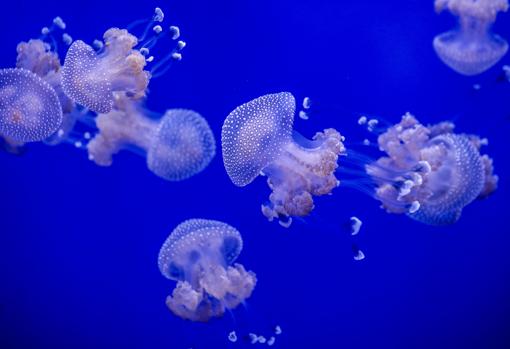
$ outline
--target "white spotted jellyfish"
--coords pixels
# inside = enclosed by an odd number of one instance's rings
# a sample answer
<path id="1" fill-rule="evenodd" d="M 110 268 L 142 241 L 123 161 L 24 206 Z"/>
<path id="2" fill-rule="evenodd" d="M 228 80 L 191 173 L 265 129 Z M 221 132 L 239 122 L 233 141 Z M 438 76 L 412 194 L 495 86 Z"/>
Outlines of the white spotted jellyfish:
<path id="1" fill-rule="evenodd" d="M 202 171 L 210 162 L 214 156 L 216 147 L 214 136 L 206 120 L 199 113 L 185 109 L 171 109 L 158 119 L 154 119 L 148 116 L 148 112 L 138 104 L 128 99 L 119 99 L 116 104 L 116 108 L 107 114 L 99 114 L 95 121 L 97 127 L 99 131 L 87 145 L 89 158 L 97 164 L 103 166 L 109 166 L 112 162 L 112 156 L 123 149 L 131 150 L 146 157 L 147 167 L 156 175 L 169 181 L 179 181 L 190 177 Z"/>
<path id="2" fill-rule="evenodd" d="M 493 174 L 493 161 L 488 156 L 480 154 L 480 148 L 487 142 L 474 135 L 458 134 L 453 132 L 454 125 L 448 121 L 427 127 L 419 123 L 410 113 L 403 116 L 401 122 L 389 128 L 378 137 L 379 149 L 387 155 L 366 165 L 366 172 L 375 184 L 375 198 L 381 201 L 383 206 L 388 212 L 403 213 L 420 222 L 432 225 L 446 225 L 455 223 L 460 217 L 464 207 L 476 199 L 487 197 L 497 188 L 498 177 Z"/>
<path id="3" fill-rule="evenodd" d="M 62 122 L 62 108 L 55 90 L 45 81 L 37 75 L 26 69 L 22 68 L 9 68 L 0 70 L 0 135 L 19 142 L 29 142 L 40 141 L 46 138 L 55 132 Z"/>
<path id="4" fill-rule="evenodd" d="M 290 92 L 279 93 L 264 95 L 238 107 L 227 116 L 222 129 L 222 148 L 224 164 L 227 173 L 234 184 L 241 187 L 246 186 L 260 175 L 267 176 L 267 182 L 272 191 L 267 204 L 262 205 L 262 212 L 270 221 L 277 218 L 282 225 L 286 227 L 290 225 L 293 216 L 307 216 L 314 207 L 313 196 L 328 195 L 339 183 L 334 174 L 337 167 L 338 156 L 344 151 L 341 135 L 335 129 L 329 129 L 316 133 L 312 140 L 307 139 L 293 130 L 293 123 L 296 105 L 295 99 Z"/>
<path id="5" fill-rule="evenodd" d="M 439 58 L 448 66 L 458 73 L 465 75 L 474 75 L 482 73 L 497 63 L 506 53 L 508 49 L 508 43 L 501 37 L 491 32 L 491 27 L 494 22 L 499 11 L 508 11 L 508 0 L 435 0 L 435 8 L 437 12 L 447 10 L 459 18 L 459 26 L 455 29 L 436 36 L 433 41 L 433 46 Z"/>
<path id="6" fill-rule="evenodd" d="M 246 270 L 241 264 L 234 263 L 242 250 L 243 242 L 240 233 L 233 227 L 225 223 L 213 220 L 197 219 L 190 219 L 178 225 L 162 245 L 158 258 L 159 271 L 167 278 L 178 283 L 166 300 L 166 305 L 176 315 L 186 320 L 206 322 L 214 317 L 219 317 L 223 315 L 226 309 L 233 309 L 250 297 L 255 287 L 257 280 L 254 273 Z"/>
<path id="7" fill-rule="evenodd" d="M 165 32 L 159 24 L 165 19 L 162 10 L 156 7 L 154 15 L 148 24 L 142 36 L 138 38 L 126 29 L 110 28 L 105 32 L 103 37 L 104 43 L 97 40 L 94 45 L 96 49 L 80 40 L 74 41 L 67 52 L 62 72 L 62 82 L 65 93 L 77 103 L 97 113 L 108 113 L 113 109 L 116 97 L 127 97 L 137 101 L 144 97 L 151 77 L 158 76 L 166 70 L 168 61 L 181 59 L 180 51 L 184 48 L 186 42 L 178 41 L 172 52 L 164 57 L 149 70 L 145 70 L 146 65 L 154 60 L 154 56 L 146 57 L 159 38 L 170 32 L 173 40 L 177 40 L 179 36 L 179 27 L 172 26 Z M 154 33 L 154 37 L 146 38 L 151 28 Z"/>

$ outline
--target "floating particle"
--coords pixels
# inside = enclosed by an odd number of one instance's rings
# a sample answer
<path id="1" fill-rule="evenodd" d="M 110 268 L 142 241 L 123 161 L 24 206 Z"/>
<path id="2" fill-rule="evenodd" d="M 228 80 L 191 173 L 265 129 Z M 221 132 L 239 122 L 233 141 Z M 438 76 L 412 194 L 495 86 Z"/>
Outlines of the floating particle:
<path id="1" fill-rule="evenodd" d="M 362 221 L 358 218 L 354 216 L 352 217 L 350 217 L 351 225 L 351 235 L 355 236 L 356 235 L 358 234 L 362 225 Z"/>
<path id="2" fill-rule="evenodd" d="M 228 337 L 229 341 L 234 343 L 237 342 L 237 338 L 238 339 L 235 331 L 233 331 L 229 333 Z"/>

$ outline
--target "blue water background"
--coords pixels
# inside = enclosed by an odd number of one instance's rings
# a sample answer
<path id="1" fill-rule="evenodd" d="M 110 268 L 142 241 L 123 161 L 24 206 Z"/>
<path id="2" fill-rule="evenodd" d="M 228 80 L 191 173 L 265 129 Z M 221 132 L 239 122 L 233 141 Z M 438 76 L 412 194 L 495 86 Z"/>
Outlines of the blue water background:
<path id="1" fill-rule="evenodd" d="M 250 347 L 241 339 L 233 345 L 227 339 L 228 332 L 235 329 L 240 337 L 251 331 L 269 336 L 277 323 L 283 329 L 275 348 L 510 348 L 510 246 L 509 199 L 510 84 L 498 82 L 502 64 L 510 64 L 508 54 L 496 67 L 477 77 L 461 77 L 437 59 L 430 43 L 435 35 L 451 28 L 455 22 L 449 14 L 435 15 L 432 1 L 292 1 L 288 0 L 154 1 L 21 1 L 3 1 L 0 11 L 1 54 L 0 67 L 12 67 L 15 62 L 17 42 L 35 37 L 57 14 L 63 17 L 73 38 L 90 42 L 112 26 L 122 27 L 151 14 L 155 5 L 164 8 L 168 24 L 178 24 L 187 43 L 183 60 L 161 78 L 151 81 L 148 108 L 160 112 L 177 106 L 196 110 L 207 118 L 218 140 L 225 116 L 238 105 L 265 93 L 291 91 L 299 100 L 308 95 L 314 103 L 309 121 L 296 119 L 295 128 L 308 137 L 327 127 L 335 127 L 353 144 L 369 136 L 355 123 L 361 113 L 395 122 L 408 110 L 425 123 L 455 119 L 458 131 L 475 133 L 489 138 L 489 151 L 501 180 L 498 191 L 487 200 L 470 204 L 457 224 L 447 227 L 430 227 L 401 216 L 385 214 L 377 202 L 355 190 L 339 187 L 332 196 L 318 199 L 313 214 L 288 229 L 266 222 L 259 209 L 270 193 L 262 177 L 243 189 L 234 186 L 224 171 L 220 150 L 209 168 L 187 181 L 172 183 L 160 179 L 147 170 L 143 158 L 127 152 L 119 153 L 110 168 L 101 168 L 88 161 L 86 153 L 71 146 L 50 147 L 32 143 L 22 157 L 0 153 L 0 348 L 144 348 L 157 349 Z M 206 325 L 187 322 L 173 316 L 163 303 L 174 284 L 160 275 L 156 261 L 161 244 L 176 225 L 189 217 L 222 220 L 240 229 L 246 245 L 238 261 L 258 274 L 259 283 L 246 305 Z M 362 231 L 355 240 L 341 227 L 352 214 L 363 220 Z M 499 16 L 495 31 L 510 40 L 510 13 Z M 353 261 L 351 247 L 354 240 L 366 255 L 362 262 Z"/>

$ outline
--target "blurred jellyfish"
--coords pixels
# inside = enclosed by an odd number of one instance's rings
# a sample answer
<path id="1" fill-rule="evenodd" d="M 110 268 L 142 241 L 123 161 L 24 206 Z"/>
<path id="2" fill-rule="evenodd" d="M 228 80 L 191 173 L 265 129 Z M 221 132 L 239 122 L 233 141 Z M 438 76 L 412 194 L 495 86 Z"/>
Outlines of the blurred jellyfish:
<path id="1" fill-rule="evenodd" d="M 508 10 L 508 0 L 435 0 L 435 7 L 437 12 L 447 10 L 459 18 L 459 28 L 437 35 L 432 42 L 438 56 L 444 63 L 457 72 L 464 75 L 474 75 L 482 73 L 497 63 L 506 53 L 508 49 L 508 44 L 503 38 L 490 31 L 492 25 L 495 21 L 498 12 Z"/>
<path id="2" fill-rule="evenodd" d="M 445 122 L 427 127 L 419 123 L 410 113 L 403 116 L 401 122 L 387 129 L 378 139 L 379 148 L 388 155 L 366 165 L 366 172 L 376 184 L 375 197 L 382 202 L 383 207 L 390 213 L 405 213 L 410 217 L 423 223 L 434 225 L 445 225 L 455 223 L 460 217 L 463 208 L 477 198 L 486 197 L 496 189 L 498 177 L 493 174 L 492 160 L 486 155 L 480 155 L 480 147 L 486 143 L 477 136 L 453 133 L 454 124 Z"/>
<path id="3" fill-rule="evenodd" d="M 246 299 L 250 297 L 257 281 L 254 273 L 246 270 L 241 264 L 233 264 L 241 252 L 243 245 L 240 233 L 234 228 L 222 222 L 202 219 L 192 219 L 179 224 L 166 240 L 161 248 L 158 259 L 158 265 L 162 274 L 169 279 L 177 281 L 177 284 L 171 295 L 167 297 L 166 303 L 169 309 L 176 315 L 184 319 L 207 322 L 210 318 L 222 316 L 226 309 L 234 309 Z"/>
<path id="4" fill-rule="evenodd" d="M 100 166 L 109 166 L 112 162 L 112 155 L 123 149 L 128 149 L 146 156 L 147 165 L 149 169 L 158 176 L 171 181 L 179 181 L 190 177 L 202 171 L 210 162 L 215 154 L 215 140 L 212 132 L 206 120 L 196 112 L 184 109 L 170 109 L 158 120 L 147 117 L 147 111 L 142 109 L 140 105 L 125 99 L 119 99 L 114 110 L 106 114 L 99 114 L 95 121 L 99 131 L 87 146 L 90 159 Z"/>
<path id="5" fill-rule="evenodd" d="M 26 69 L 20 68 L 4 69 L 0 70 L 0 134 L 8 138 L 18 142 L 26 142 L 41 141 L 56 131 L 62 122 L 62 110 L 60 102 L 54 89 L 46 82 L 37 75 Z"/>
<path id="6" fill-rule="evenodd" d="M 103 36 L 104 44 L 99 41 L 94 41 L 97 51 L 91 46 L 80 40 L 74 41 L 67 52 L 62 74 L 63 89 L 70 98 L 81 105 L 97 113 L 108 113 L 113 109 L 116 97 L 127 97 L 134 100 L 142 99 L 146 94 L 149 81 L 152 76 L 158 76 L 168 68 L 164 66 L 168 61 L 181 59 L 180 52 L 185 46 L 184 41 L 178 41 L 175 48 L 152 67 L 150 71 L 145 70 L 146 65 L 154 60 L 154 56 L 146 57 L 159 38 L 170 32 L 174 33 L 174 26 L 165 31 L 158 23 L 163 21 L 164 15 L 160 8 L 156 8 L 153 16 L 143 33 L 139 38 L 132 34 L 127 29 L 111 28 L 106 31 Z M 150 31 L 154 36 L 148 37 Z"/>
<path id="7" fill-rule="evenodd" d="M 265 95 L 238 107 L 227 116 L 222 129 L 222 147 L 225 170 L 234 184 L 241 187 L 247 185 L 260 175 L 268 176 L 267 182 L 272 191 L 269 199 L 270 203 L 262 206 L 262 212 L 270 221 L 276 218 L 286 227 L 290 222 L 289 217 L 308 215 L 314 206 L 312 195 L 327 195 L 339 184 L 333 172 L 337 167 L 338 155 L 344 151 L 341 135 L 335 129 L 329 129 L 316 133 L 311 141 L 292 130 L 296 104 L 293 95 L 287 92 Z"/>

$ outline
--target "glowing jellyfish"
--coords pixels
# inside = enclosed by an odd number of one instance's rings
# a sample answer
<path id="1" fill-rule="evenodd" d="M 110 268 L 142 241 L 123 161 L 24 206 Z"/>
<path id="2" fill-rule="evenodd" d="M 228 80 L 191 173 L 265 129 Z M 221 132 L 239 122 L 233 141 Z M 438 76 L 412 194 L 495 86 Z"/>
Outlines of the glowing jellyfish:
<path id="1" fill-rule="evenodd" d="M 403 213 L 416 220 L 430 225 L 441 225 L 452 224 L 460 218 L 463 208 L 477 198 L 486 197 L 496 189 L 498 177 L 493 174 L 492 160 L 486 155 L 480 155 L 480 147 L 487 142 L 476 136 L 453 133 L 454 124 L 446 122 L 427 127 L 421 124 L 411 114 L 405 114 L 399 124 L 392 126 L 378 138 L 379 149 L 388 155 L 366 166 L 366 171 L 377 183 L 376 196 L 388 212 Z"/>
<path id="2" fill-rule="evenodd" d="M 211 318 L 222 316 L 226 309 L 233 309 L 250 296 L 256 284 L 256 277 L 254 273 L 246 270 L 241 264 L 233 264 L 241 252 L 243 245 L 240 233 L 234 228 L 227 224 L 217 221 L 201 219 L 191 219 L 180 224 L 174 229 L 161 248 L 158 259 L 158 265 L 162 274 L 169 279 L 177 281 L 177 284 L 171 295 L 167 297 L 166 303 L 169 309 L 176 315 L 184 319 L 195 321 L 207 321 Z"/>
<path id="3" fill-rule="evenodd" d="M 329 129 L 316 133 L 311 141 L 292 130 L 296 104 L 293 94 L 286 92 L 264 95 L 238 107 L 227 116 L 222 129 L 222 147 L 225 169 L 234 184 L 241 187 L 247 185 L 260 175 L 268 176 L 268 185 L 273 190 L 269 198 L 270 203 L 262 206 L 262 212 L 270 221 L 277 217 L 282 225 L 289 226 L 291 216 L 305 216 L 314 208 L 313 196 L 327 195 L 339 184 L 333 172 L 337 167 L 338 155 L 344 151 L 341 135 L 335 129 Z"/>
<path id="4" fill-rule="evenodd" d="M 22 42 L 17 45 L 17 56 L 16 67 L 26 69 L 37 75 L 49 84 L 56 92 L 62 108 L 63 119 L 61 124 L 57 131 L 43 141 L 48 144 L 58 144 L 64 137 L 58 135 L 59 132 L 67 136 L 74 126 L 77 119 L 75 105 L 64 92 L 62 86 L 61 66 L 58 54 L 52 49 L 50 44 L 38 39 L 33 39 L 26 42 Z"/>
<path id="5" fill-rule="evenodd" d="M 459 18 L 459 28 L 436 36 L 433 41 L 434 48 L 438 56 L 444 63 L 457 72 L 466 75 L 474 75 L 482 73 L 497 63 L 506 53 L 508 49 L 508 43 L 498 35 L 491 33 L 490 28 L 495 21 L 498 12 L 508 10 L 508 0 L 435 0 L 436 11 L 440 12 L 446 9 Z"/>
<path id="6" fill-rule="evenodd" d="M 137 38 L 124 29 L 112 28 L 104 33 L 104 49 L 97 53 L 92 47 L 80 40 L 74 41 L 67 52 L 62 73 L 63 90 L 74 101 L 98 113 L 106 113 L 112 110 L 114 102 L 114 93 L 122 93 L 135 99 L 144 98 L 150 77 L 150 73 L 144 70 L 146 63 L 145 57 L 137 50 L 132 49 L 138 42 Z"/>
<path id="7" fill-rule="evenodd" d="M 106 31 L 103 37 L 104 43 L 98 40 L 93 42 L 96 49 L 80 40 L 74 41 L 67 52 L 62 73 L 63 79 L 63 89 L 70 98 L 81 105 L 97 113 L 108 113 L 113 109 L 116 97 L 127 97 L 133 100 L 138 100 L 145 97 L 150 78 L 162 75 L 169 67 L 169 61 L 182 59 L 181 52 L 186 45 L 185 41 L 177 41 L 174 49 L 151 67 L 150 71 L 145 69 L 146 65 L 154 61 L 154 56 L 149 56 L 151 50 L 156 44 L 159 39 L 169 33 L 173 40 L 177 40 L 180 34 L 179 27 L 171 26 L 166 32 L 160 24 L 164 19 L 164 14 L 160 8 L 156 8 L 152 19 L 147 21 L 138 21 L 134 23 L 148 22 L 145 30 L 139 38 L 132 34 L 127 29 L 111 28 Z M 153 33 L 152 37 L 148 36 L 149 32 Z"/>
<path id="8" fill-rule="evenodd" d="M 13 69 L 4 69 L 0 70 L 0 134 L 13 140 L 21 142 L 41 141 L 56 131 L 62 122 L 62 109 L 59 100 L 55 91 L 50 85 L 38 76 L 28 70 L 20 68 Z"/>
<path id="9" fill-rule="evenodd" d="M 170 109 L 158 120 L 149 118 L 138 104 L 127 101 L 119 101 L 117 108 L 106 114 L 101 114 L 95 119 L 99 132 L 88 144 L 89 158 L 99 165 L 108 166 L 112 164 L 112 155 L 123 149 L 127 149 L 142 152 L 146 158 L 148 168 L 158 176 L 168 180 L 176 181 L 185 179 L 202 171 L 210 162 L 215 154 L 215 140 L 212 132 L 206 120 L 199 114 L 193 111 L 184 109 Z"/>

